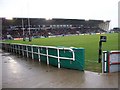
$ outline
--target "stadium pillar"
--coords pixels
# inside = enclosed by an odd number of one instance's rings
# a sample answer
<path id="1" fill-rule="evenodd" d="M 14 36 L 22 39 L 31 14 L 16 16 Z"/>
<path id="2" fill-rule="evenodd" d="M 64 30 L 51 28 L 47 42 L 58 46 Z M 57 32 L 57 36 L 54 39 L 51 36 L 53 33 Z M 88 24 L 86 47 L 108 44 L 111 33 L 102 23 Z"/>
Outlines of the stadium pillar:
<path id="1" fill-rule="evenodd" d="M 106 42 L 106 38 L 107 40 L 106 36 L 100 36 L 99 47 L 99 53 L 98 62 L 101 63 L 102 57 L 102 42 Z"/>
<path id="2" fill-rule="evenodd" d="M 29 34 L 28 38 L 29 36 L 29 42 L 33 41 L 32 40 L 32 38 L 30 34 Z"/>
<path id="3" fill-rule="evenodd" d="M 30 19 L 28 17 L 28 23 L 29 35 L 29 42 L 33 41 L 32 40 L 30 30 Z"/>
<path id="4" fill-rule="evenodd" d="M 22 23 L 23 35 L 23 41 L 25 41 L 25 37 L 24 28 L 24 23 L 22 18 Z"/>

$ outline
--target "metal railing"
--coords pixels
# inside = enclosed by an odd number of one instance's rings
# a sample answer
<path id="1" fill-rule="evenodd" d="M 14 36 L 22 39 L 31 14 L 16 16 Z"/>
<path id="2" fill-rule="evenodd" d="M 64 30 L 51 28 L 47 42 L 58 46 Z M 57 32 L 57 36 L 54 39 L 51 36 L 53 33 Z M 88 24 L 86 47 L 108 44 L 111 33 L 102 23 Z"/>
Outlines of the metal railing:
<path id="1" fill-rule="evenodd" d="M 38 55 L 39 63 L 41 60 L 41 56 L 46 56 L 47 58 L 47 64 L 49 64 L 49 57 L 56 58 L 58 63 L 58 68 L 60 68 L 60 59 L 70 60 L 75 61 L 75 54 L 73 49 L 72 48 L 60 47 L 46 46 L 31 45 L 23 44 L 11 43 L 13 44 L 3 43 L 1 44 L 3 45 L 2 48 L 10 52 L 17 53 L 18 54 L 22 54 L 20 55 L 25 56 L 25 52 L 27 55 L 26 55 L 28 59 L 29 57 L 29 55 L 27 54 L 31 53 L 32 55 L 32 59 L 34 59 L 34 54 L 37 54 Z M 70 57 L 60 56 L 60 50 L 66 50 L 64 51 L 68 50 L 67 51 L 71 52 L 72 56 Z M 50 55 L 49 53 L 49 49 L 55 49 L 57 53 L 55 54 L 57 55 Z M 45 53 L 42 53 L 41 50 L 42 49 L 44 48 L 46 50 Z M 37 50 L 37 52 L 35 51 L 34 50 L 35 47 Z M 30 49 L 32 50 L 27 50 Z"/>

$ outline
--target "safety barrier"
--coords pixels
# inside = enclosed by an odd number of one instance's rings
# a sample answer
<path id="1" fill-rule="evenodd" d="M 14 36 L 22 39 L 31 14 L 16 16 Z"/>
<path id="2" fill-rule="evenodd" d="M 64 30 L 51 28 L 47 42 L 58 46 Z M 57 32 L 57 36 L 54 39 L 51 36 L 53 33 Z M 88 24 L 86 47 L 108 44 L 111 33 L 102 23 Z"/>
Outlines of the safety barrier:
<path id="1" fill-rule="evenodd" d="M 73 69 L 84 70 L 84 48 L 74 48 L 60 47 L 46 46 L 32 45 L 20 44 L 12 43 L 14 44 L 6 43 L 2 43 L 2 49 L 6 51 L 18 54 L 28 58 L 30 58 L 34 60 L 38 60 L 39 62 L 43 61 L 41 62 L 46 62 L 49 66 L 49 64 L 52 65 L 57 66 L 59 68 L 63 67 L 64 68 L 69 68 Z"/>
<path id="2" fill-rule="evenodd" d="M 120 71 L 120 60 L 119 62 L 120 58 L 120 51 L 103 51 L 102 60 L 102 72 L 105 73 L 117 72 Z"/>

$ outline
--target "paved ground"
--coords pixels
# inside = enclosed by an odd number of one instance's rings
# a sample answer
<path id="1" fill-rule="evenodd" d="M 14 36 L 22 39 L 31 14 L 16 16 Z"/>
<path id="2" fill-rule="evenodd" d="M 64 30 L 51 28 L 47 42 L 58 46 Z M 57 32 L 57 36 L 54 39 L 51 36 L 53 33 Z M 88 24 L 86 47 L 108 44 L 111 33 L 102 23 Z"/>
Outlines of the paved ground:
<path id="1" fill-rule="evenodd" d="M 47 66 L 45 63 L 41 63 L 35 62 L 29 59 L 24 58 L 19 56 L 15 56 L 15 55 L 9 53 L 3 52 L 4 53 L 0 53 L 2 57 L 2 88 L 118 88 L 118 73 L 106 74 L 102 74 L 86 71 L 82 72 L 82 71 L 66 69 L 59 69 L 56 67 L 51 66 Z"/>

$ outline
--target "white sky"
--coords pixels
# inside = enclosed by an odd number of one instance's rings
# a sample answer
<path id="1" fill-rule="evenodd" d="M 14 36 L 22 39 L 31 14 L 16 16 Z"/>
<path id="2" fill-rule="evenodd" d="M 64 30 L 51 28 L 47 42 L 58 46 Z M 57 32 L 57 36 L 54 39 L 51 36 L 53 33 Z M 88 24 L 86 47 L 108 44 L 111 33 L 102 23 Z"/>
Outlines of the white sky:
<path id="1" fill-rule="evenodd" d="M 107 20 L 111 20 L 110 27 L 110 28 L 117 27 L 118 27 L 118 1 L 120 0 L 0 0 L 0 17 L 24 17 L 41 18 L 63 18 L 80 19 L 84 19 L 88 20 L 91 19 L 102 20 L 106 21 Z"/>

